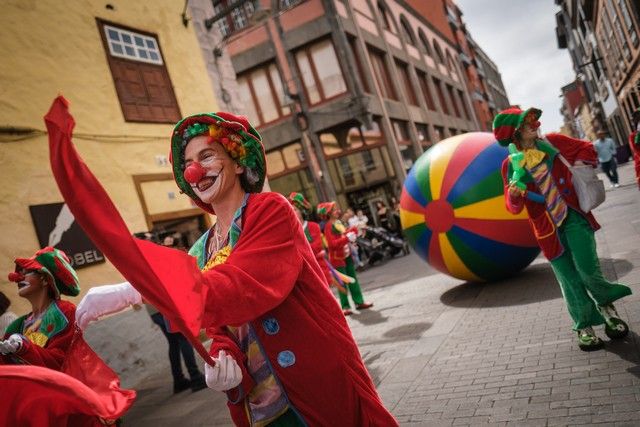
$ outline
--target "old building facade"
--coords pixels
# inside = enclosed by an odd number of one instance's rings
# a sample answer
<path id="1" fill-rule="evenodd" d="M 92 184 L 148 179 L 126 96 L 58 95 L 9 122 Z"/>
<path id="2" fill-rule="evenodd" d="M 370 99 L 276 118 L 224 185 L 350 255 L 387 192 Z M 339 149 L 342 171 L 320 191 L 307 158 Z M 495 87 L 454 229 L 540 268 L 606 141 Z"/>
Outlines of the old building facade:
<path id="1" fill-rule="evenodd" d="M 0 18 L 0 49 L 4 59 L 0 63 L 0 79 L 3 89 L 3 101 L 0 105 L 0 168 L 4 184 L 0 192 L 0 207 L 2 242 L 0 249 L 0 268 L 6 281 L 6 272 L 13 270 L 12 260 L 17 257 L 27 257 L 43 246 L 54 245 L 67 251 L 79 273 L 83 294 L 93 285 L 119 282 L 123 278 L 89 241 L 84 249 L 75 250 L 83 236 L 62 206 L 63 201 L 50 170 L 47 138 L 43 118 L 58 93 L 68 98 L 76 123 L 74 141 L 80 154 L 106 189 L 132 233 L 155 229 L 183 231 L 186 246 L 210 220 L 194 207 L 186 196 L 180 194 L 173 180 L 168 161 L 169 140 L 174 123 L 184 115 L 218 109 L 193 27 L 184 24 L 181 18 L 182 5 L 169 0 L 110 3 L 91 0 L 69 7 L 63 2 L 46 0 L 28 3 L 11 0 L 3 3 L 3 12 Z M 12 310 L 26 314 L 29 303 L 17 295 L 17 287 L 8 285 L 1 288 L 13 302 Z"/>
<path id="2" fill-rule="evenodd" d="M 229 56 L 237 76 L 238 96 L 246 113 L 264 137 L 267 149 L 269 182 L 272 190 L 287 194 L 292 191 L 302 192 L 313 202 L 335 199 L 343 206 L 363 208 L 371 215 L 375 203 L 380 200 L 389 205 L 398 194 L 406 173 L 418 156 L 433 144 L 451 135 L 479 129 L 473 105 L 466 86 L 465 73 L 447 23 L 443 29 L 433 24 L 408 2 L 385 0 L 325 0 L 283 1 L 256 0 L 236 2 L 213 1 L 211 14 L 204 26 L 221 33 L 223 40 L 221 45 Z"/>
<path id="3" fill-rule="evenodd" d="M 632 111 L 640 107 L 640 4 L 633 0 L 555 0 L 561 10 L 556 14 L 558 47 L 568 49 L 577 77 L 583 84 L 588 104 L 592 125 L 596 129 L 607 129 L 620 146 L 618 160 L 625 161 L 630 154 L 626 145 L 627 136 L 631 130 L 630 123 Z"/>

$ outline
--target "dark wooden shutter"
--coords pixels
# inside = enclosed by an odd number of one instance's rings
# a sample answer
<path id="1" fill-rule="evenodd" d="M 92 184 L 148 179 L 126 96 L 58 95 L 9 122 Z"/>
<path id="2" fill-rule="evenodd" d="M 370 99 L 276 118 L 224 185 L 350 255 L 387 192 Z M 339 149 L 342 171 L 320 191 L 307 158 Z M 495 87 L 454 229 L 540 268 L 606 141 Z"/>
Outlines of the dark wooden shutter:
<path id="1" fill-rule="evenodd" d="M 175 123 L 182 118 L 166 67 L 162 65 L 153 64 L 111 56 L 105 36 L 103 26 L 105 22 L 98 20 L 101 35 L 117 93 L 125 121 L 134 122 L 167 123 Z M 157 37 L 151 34 L 139 32 L 155 38 L 157 44 Z M 137 30 L 121 27 L 131 31 Z M 117 26 L 114 24 L 108 23 L 108 25 Z"/>

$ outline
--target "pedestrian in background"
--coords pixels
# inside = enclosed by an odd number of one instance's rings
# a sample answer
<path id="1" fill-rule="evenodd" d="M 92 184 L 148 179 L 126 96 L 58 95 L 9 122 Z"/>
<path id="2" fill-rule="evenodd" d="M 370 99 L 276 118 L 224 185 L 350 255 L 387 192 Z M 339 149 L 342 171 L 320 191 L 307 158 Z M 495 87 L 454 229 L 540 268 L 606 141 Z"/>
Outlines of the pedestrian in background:
<path id="1" fill-rule="evenodd" d="M 633 131 L 629 136 L 629 145 L 632 153 L 635 166 L 635 169 L 637 184 L 640 189 L 640 107 L 632 114 L 632 127 Z"/>
<path id="2" fill-rule="evenodd" d="M 160 312 L 154 307 L 147 303 L 145 306 L 153 322 L 159 327 L 166 339 L 168 344 L 168 353 L 173 381 L 173 393 L 176 394 L 181 392 L 190 388 L 194 393 L 207 387 L 204 375 L 198 369 L 193 348 L 186 338 L 180 332 L 170 332 L 167 322 Z M 189 374 L 190 379 L 186 378 L 183 373 L 181 361 L 181 355 Z"/>
<path id="3" fill-rule="evenodd" d="M 378 218 L 381 227 L 388 231 L 391 231 L 389 227 L 389 214 L 388 209 L 385 204 L 381 201 L 376 201 L 376 214 Z"/>
<path id="4" fill-rule="evenodd" d="M 594 142 L 594 147 L 597 153 L 599 164 L 602 170 L 607 176 L 613 189 L 619 187 L 619 182 L 617 170 L 617 164 L 615 156 L 616 152 L 616 147 L 612 138 L 607 136 L 607 131 L 600 129 L 597 133 L 598 138 Z"/>

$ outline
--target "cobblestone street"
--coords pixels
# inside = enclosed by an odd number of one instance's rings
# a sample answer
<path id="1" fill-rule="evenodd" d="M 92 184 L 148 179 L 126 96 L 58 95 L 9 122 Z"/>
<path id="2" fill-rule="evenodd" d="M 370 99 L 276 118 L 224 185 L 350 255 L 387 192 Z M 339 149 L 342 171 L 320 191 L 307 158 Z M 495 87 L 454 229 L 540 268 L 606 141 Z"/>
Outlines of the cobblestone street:
<path id="1" fill-rule="evenodd" d="M 621 187 L 607 192 L 607 201 L 595 211 L 603 229 L 596 233 L 602 266 L 607 277 L 629 285 L 635 293 L 616 306 L 632 330 L 626 339 L 610 343 L 601 327 L 595 330 L 607 342 L 604 350 L 587 353 L 579 350 L 561 294 L 548 262 L 541 256 L 517 277 L 491 284 L 468 284 L 435 272 L 413 254 L 370 269 L 360 274 L 367 299 L 375 303 L 374 309 L 355 313 L 349 321 L 365 362 L 386 405 L 403 425 L 429 426 L 444 425 L 563 425 L 580 424 L 637 425 L 640 414 L 640 221 L 637 217 L 640 206 L 640 194 L 633 181 L 633 169 L 629 163 L 620 167 Z M 171 380 L 168 375 L 139 385 L 139 399 L 125 419 L 126 425 L 140 426 L 207 425 L 230 425 L 223 394 L 206 390 L 193 394 L 171 395 Z"/>

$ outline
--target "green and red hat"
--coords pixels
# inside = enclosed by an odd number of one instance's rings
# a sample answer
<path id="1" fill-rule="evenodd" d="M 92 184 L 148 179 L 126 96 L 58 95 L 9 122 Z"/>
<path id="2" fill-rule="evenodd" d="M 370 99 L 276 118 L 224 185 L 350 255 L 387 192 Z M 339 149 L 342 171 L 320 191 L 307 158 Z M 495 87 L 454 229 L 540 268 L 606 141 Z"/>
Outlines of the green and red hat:
<path id="1" fill-rule="evenodd" d="M 288 197 L 288 199 L 292 205 L 293 205 L 303 212 L 311 210 L 312 206 L 306 199 L 303 194 L 296 192 L 292 192 Z"/>
<path id="2" fill-rule="evenodd" d="M 324 203 L 319 203 L 317 206 L 317 213 L 319 217 L 323 219 L 327 219 L 330 216 L 336 205 L 336 203 L 334 202 L 322 202 Z"/>
<path id="3" fill-rule="evenodd" d="M 510 107 L 507 109 L 502 111 L 495 116 L 493 123 L 493 131 L 498 143 L 502 146 L 508 146 L 513 140 L 513 138 L 525 122 L 530 122 L 537 127 L 540 125 L 538 120 L 542 113 L 541 109 L 531 108 L 524 111 L 517 107 Z"/>
<path id="4" fill-rule="evenodd" d="M 72 296 L 76 296 L 80 293 L 79 280 L 75 271 L 71 265 L 68 257 L 63 251 L 52 247 L 46 247 L 36 252 L 31 258 L 15 258 L 16 271 L 20 268 L 33 271 L 37 271 L 49 277 L 54 285 L 53 288 L 56 298 L 59 298 L 61 294 Z M 19 281 L 18 272 L 9 273 L 9 280 L 13 282 Z"/>
<path id="5" fill-rule="evenodd" d="M 172 166 L 175 181 L 182 192 L 186 194 L 200 207 L 207 212 L 214 213 L 211 206 L 201 201 L 185 178 L 184 173 L 185 167 L 184 153 L 188 142 L 196 136 L 205 135 L 210 136 L 210 142 L 217 142 L 221 144 L 232 159 L 245 168 L 246 172 L 241 179 L 241 183 L 244 190 L 251 193 L 256 193 L 262 191 L 266 175 L 266 158 L 260 134 L 251 125 L 246 117 L 226 112 L 219 112 L 215 113 L 202 113 L 189 116 L 179 121 L 175 126 L 172 134 L 170 159 Z"/>

